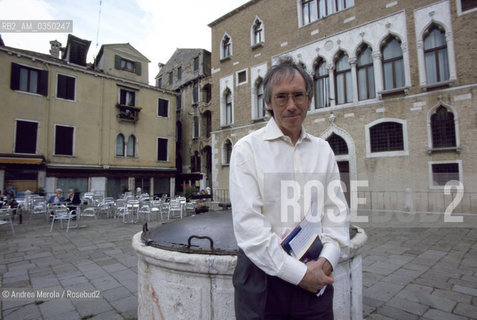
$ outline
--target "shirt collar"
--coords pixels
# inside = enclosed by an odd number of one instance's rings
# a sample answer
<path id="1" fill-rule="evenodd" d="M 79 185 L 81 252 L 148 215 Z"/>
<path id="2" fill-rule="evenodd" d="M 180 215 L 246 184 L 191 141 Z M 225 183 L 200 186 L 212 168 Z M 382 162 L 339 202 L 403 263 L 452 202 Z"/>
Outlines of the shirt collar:
<path id="1" fill-rule="evenodd" d="M 276 123 L 273 117 L 268 121 L 268 122 L 265 128 L 265 132 L 264 139 L 267 140 L 284 139 L 282 140 L 290 141 L 289 137 L 283 134 L 283 133 Z M 302 126 L 301 135 L 297 142 L 298 143 L 305 139 L 308 140 L 310 139 L 309 135 L 306 131 L 303 125 Z"/>

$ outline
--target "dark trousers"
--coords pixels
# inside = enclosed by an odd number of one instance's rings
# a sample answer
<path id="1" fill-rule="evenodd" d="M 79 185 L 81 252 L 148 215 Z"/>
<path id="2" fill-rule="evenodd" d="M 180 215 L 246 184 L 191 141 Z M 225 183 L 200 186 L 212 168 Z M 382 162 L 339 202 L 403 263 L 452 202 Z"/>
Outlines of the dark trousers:
<path id="1" fill-rule="evenodd" d="M 235 314 L 237 320 L 253 320 L 257 319 L 284 320 L 333 320 L 333 286 L 329 285 L 322 296 L 318 297 L 314 294 L 307 291 L 299 287 L 282 280 L 278 277 L 270 276 L 266 274 L 252 263 L 245 255 L 242 250 L 239 250 L 237 261 L 237 265 L 233 277 L 233 282 L 235 290 Z"/>

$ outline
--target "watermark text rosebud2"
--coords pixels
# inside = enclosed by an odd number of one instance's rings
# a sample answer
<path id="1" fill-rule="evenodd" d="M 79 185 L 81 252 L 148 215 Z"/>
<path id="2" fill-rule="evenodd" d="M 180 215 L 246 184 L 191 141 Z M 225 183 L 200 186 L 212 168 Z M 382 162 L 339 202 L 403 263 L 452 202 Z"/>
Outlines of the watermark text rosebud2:
<path id="1" fill-rule="evenodd" d="M 432 190 L 425 194 L 421 191 L 413 192 L 410 188 L 400 191 L 372 191 L 367 180 L 340 179 L 339 175 L 327 174 L 309 174 L 293 173 L 289 174 L 265 173 L 264 178 L 263 212 L 274 225 L 278 224 L 284 227 L 293 227 L 304 218 L 319 221 L 324 218 L 337 226 L 341 225 L 346 221 L 353 223 L 373 223 L 373 225 L 384 225 L 386 219 L 394 223 L 398 223 L 402 226 L 416 226 L 420 223 L 429 223 L 431 218 L 446 223 L 454 223 L 454 227 L 459 223 L 463 223 L 464 219 L 459 213 L 466 214 L 463 210 L 473 203 L 472 195 L 465 194 L 463 184 L 458 181 L 447 181 L 440 190 Z M 428 202 L 428 207 L 422 207 L 424 202 Z"/>

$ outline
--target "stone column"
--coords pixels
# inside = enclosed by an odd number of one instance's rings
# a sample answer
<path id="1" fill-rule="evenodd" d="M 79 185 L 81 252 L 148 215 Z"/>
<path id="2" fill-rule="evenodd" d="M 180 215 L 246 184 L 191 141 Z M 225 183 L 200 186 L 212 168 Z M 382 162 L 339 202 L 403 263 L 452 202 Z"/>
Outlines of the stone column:
<path id="1" fill-rule="evenodd" d="M 384 87 L 383 82 L 383 73 L 381 59 L 381 53 L 378 51 L 372 53 L 373 61 L 373 67 L 374 71 L 375 83 L 376 96 L 378 96 L 378 92 L 382 91 Z"/>
<path id="2" fill-rule="evenodd" d="M 334 106 L 336 105 L 335 88 L 335 79 L 334 72 L 335 66 L 331 64 L 328 64 L 327 69 L 328 67 L 329 81 L 329 89 L 330 107 Z"/>
<path id="3" fill-rule="evenodd" d="M 456 74 L 455 55 L 453 41 L 453 37 L 452 32 L 446 32 L 447 53 L 448 54 L 449 74 L 449 80 L 454 81 L 456 80 Z"/>
<path id="4" fill-rule="evenodd" d="M 171 177 L 170 180 L 170 197 L 173 198 L 175 197 L 175 177 Z"/>
<path id="5" fill-rule="evenodd" d="M 128 191 L 133 192 L 134 194 L 135 190 L 135 178 L 133 177 L 128 177 Z"/>
<path id="6" fill-rule="evenodd" d="M 357 58 L 355 57 L 349 57 L 349 63 L 351 67 L 352 82 L 353 94 L 352 100 L 354 104 L 358 103 L 359 99 L 358 92 L 358 88 L 357 69 Z"/>
<path id="7" fill-rule="evenodd" d="M 405 80 L 405 87 L 409 88 L 411 85 L 410 70 L 409 53 L 408 46 L 407 42 L 402 42 L 401 46 L 403 57 L 404 72 Z M 406 93 L 407 95 L 407 91 L 406 89 Z"/>
<path id="8" fill-rule="evenodd" d="M 37 180 L 37 187 L 45 189 L 46 179 L 46 170 L 40 170 L 38 171 Z"/>
<path id="9" fill-rule="evenodd" d="M 154 195 L 154 177 L 150 177 L 150 186 L 149 193 L 151 200 L 153 199 Z"/>

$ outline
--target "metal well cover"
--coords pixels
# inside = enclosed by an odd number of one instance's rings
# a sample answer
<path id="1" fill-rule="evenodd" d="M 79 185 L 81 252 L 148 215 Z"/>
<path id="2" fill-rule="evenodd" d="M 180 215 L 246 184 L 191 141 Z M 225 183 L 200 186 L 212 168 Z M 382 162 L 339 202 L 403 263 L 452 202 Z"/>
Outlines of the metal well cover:
<path id="1" fill-rule="evenodd" d="M 234 235 L 232 221 L 232 216 L 230 211 L 220 211 L 205 213 L 188 217 L 168 223 L 161 224 L 160 226 L 147 230 L 147 223 L 143 228 L 142 239 L 146 245 L 152 246 L 162 249 L 190 253 L 228 255 L 236 255 L 238 251 L 238 247 Z"/>

